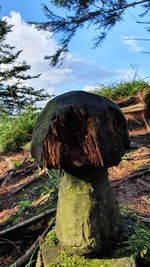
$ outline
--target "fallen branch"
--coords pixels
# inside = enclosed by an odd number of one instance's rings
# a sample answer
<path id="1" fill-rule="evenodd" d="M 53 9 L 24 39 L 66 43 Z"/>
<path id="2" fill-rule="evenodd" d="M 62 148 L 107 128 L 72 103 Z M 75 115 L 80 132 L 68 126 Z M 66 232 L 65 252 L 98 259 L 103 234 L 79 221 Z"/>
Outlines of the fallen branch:
<path id="1" fill-rule="evenodd" d="M 132 174 L 125 177 L 117 182 L 115 181 L 116 182 L 112 183 L 112 187 L 115 187 L 123 183 L 128 181 L 129 180 L 134 179 L 132 178 L 137 178 L 144 175 L 148 173 L 150 173 L 150 168 L 149 168 L 145 170 L 140 171 L 142 170 L 140 170 Z"/>
<path id="2" fill-rule="evenodd" d="M 16 194 L 21 191 L 21 190 L 25 188 L 30 184 L 33 182 L 37 181 L 38 179 L 42 178 L 42 174 L 46 173 L 45 172 L 44 168 L 43 170 L 39 171 L 38 176 L 33 176 L 35 177 L 30 178 L 30 180 L 29 180 L 25 183 L 21 184 L 20 186 L 16 188 L 10 193 L 15 194 Z"/>
<path id="3" fill-rule="evenodd" d="M 22 184 L 18 187 L 14 189 L 11 193 L 14 195 L 21 191 L 21 190 L 25 188 L 30 184 L 33 182 L 38 181 L 36 180 L 41 178 L 37 176 L 36 176 L 32 178 L 25 183 Z"/>
<path id="4" fill-rule="evenodd" d="M 8 183 L 9 183 L 11 179 L 14 175 L 16 172 L 16 170 L 10 170 L 12 171 L 8 171 L 7 175 L 6 175 L 4 180 L 1 185 L 1 187 L 3 187 Z"/>
<path id="5" fill-rule="evenodd" d="M 27 227 L 34 223 L 36 223 L 43 218 L 47 216 L 56 212 L 56 208 L 53 208 L 53 209 L 46 211 L 27 220 L 16 225 L 4 230 L 0 231 L 0 236 L 5 236 L 3 235 L 9 234 L 17 230 L 17 231 L 24 227 Z"/>
<path id="6" fill-rule="evenodd" d="M 125 155 L 123 158 L 123 159 L 128 160 L 132 160 L 136 159 L 134 160 L 138 159 L 136 160 L 143 158 L 141 159 L 145 158 L 149 158 L 150 157 L 150 153 L 145 153 L 141 154 L 143 153 L 139 153 L 135 154 L 131 153 L 129 155 Z"/>
<path id="7" fill-rule="evenodd" d="M 144 112 L 146 109 L 145 105 L 142 103 L 138 103 L 138 104 L 127 107 L 125 107 L 121 109 L 122 111 L 125 115 L 129 113 Z"/>
<path id="8" fill-rule="evenodd" d="M 134 158 L 139 157 L 143 157 L 141 158 L 145 157 L 143 158 L 150 157 L 150 153 L 136 153 L 138 154 L 133 154 L 130 156 Z"/>
<path id="9" fill-rule="evenodd" d="M 128 105 L 135 104 L 135 103 L 137 99 L 135 97 L 131 97 L 127 99 L 117 103 L 120 108 L 127 107 Z"/>
<path id="10" fill-rule="evenodd" d="M 24 255 L 19 258 L 19 259 L 9 266 L 10 267 L 15 267 L 13 266 L 18 267 L 25 266 L 24 264 L 28 261 L 29 261 L 30 258 L 33 253 L 35 253 L 39 246 L 39 238 L 40 240 L 39 236 L 38 238 L 33 244 L 26 252 Z"/>

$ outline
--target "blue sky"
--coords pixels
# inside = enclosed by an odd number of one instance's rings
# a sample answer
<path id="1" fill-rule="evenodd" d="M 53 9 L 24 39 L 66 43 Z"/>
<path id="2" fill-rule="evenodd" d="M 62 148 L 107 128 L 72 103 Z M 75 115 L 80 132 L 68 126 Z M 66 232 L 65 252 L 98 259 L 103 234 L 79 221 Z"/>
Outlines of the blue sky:
<path id="1" fill-rule="evenodd" d="M 42 3 L 46 4 L 50 1 L 42 0 L 0 0 L 1 12 L 0 14 L 1 18 L 5 17 L 8 21 L 10 23 L 14 25 L 13 32 L 8 35 L 7 41 L 23 51 L 20 57 L 21 60 L 26 60 L 32 67 L 31 71 L 33 74 L 38 73 L 42 73 L 40 79 L 30 81 L 30 84 L 38 88 L 46 88 L 50 93 L 59 94 L 68 91 L 78 89 L 84 89 L 88 90 L 93 88 L 99 84 L 108 84 L 113 82 L 126 81 L 134 78 L 135 68 L 138 68 L 138 75 L 142 79 L 150 75 L 149 60 L 150 55 L 144 54 L 142 52 L 150 51 L 148 42 L 127 39 L 134 38 L 149 38 L 149 36 L 144 27 L 144 26 L 136 23 L 133 17 L 137 17 L 138 12 L 141 9 L 133 8 L 127 11 L 123 21 L 115 26 L 108 35 L 101 48 L 93 49 L 92 39 L 95 34 L 94 28 L 80 30 L 70 44 L 70 52 L 62 66 L 58 68 L 51 68 L 43 58 L 45 54 L 52 54 L 58 45 L 56 39 L 53 38 L 49 39 L 43 34 L 37 31 L 34 27 L 27 24 L 28 21 L 46 21 L 42 8 Z"/>

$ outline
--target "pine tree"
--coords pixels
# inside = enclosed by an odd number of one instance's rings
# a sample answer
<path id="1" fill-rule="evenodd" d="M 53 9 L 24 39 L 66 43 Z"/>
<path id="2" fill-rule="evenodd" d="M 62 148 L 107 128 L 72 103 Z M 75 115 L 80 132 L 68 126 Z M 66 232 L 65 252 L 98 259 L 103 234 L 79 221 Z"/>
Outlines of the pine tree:
<path id="1" fill-rule="evenodd" d="M 25 61 L 19 62 L 19 56 L 22 51 L 15 52 L 15 47 L 8 44 L 7 45 L 5 41 L 7 34 L 11 31 L 12 27 L 11 25 L 8 25 L 6 21 L 0 20 L 0 111 L 6 112 L 9 114 L 13 114 L 19 110 L 23 110 L 28 104 L 34 104 L 36 101 L 45 100 L 51 96 L 42 89 L 40 90 L 36 90 L 32 87 L 25 86 L 25 82 L 33 78 L 38 78 L 40 75 L 31 76 L 25 73 L 30 70 L 30 66 Z"/>
<path id="2" fill-rule="evenodd" d="M 129 1 L 125 0 L 75 0 L 52 0 L 51 2 L 55 7 L 59 8 L 64 9 L 66 16 L 62 17 L 55 14 L 44 4 L 43 7 L 44 12 L 48 19 L 48 21 L 44 23 L 38 23 L 37 25 L 39 29 L 51 30 L 55 34 L 60 34 L 60 47 L 52 57 L 45 57 L 51 60 L 51 65 L 56 65 L 62 54 L 68 52 L 68 46 L 71 40 L 76 33 L 78 29 L 86 25 L 88 28 L 91 24 L 95 26 L 95 30 L 98 34 L 93 38 L 94 48 L 100 46 L 102 42 L 106 37 L 109 30 L 119 21 L 123 19 L 123 16 L 126 10 L 132 7 L 142 6 L 143 10 L 143 13 L 138 15 L 142 16 L 146 15 L 150 10 L 150 0 Z"/>

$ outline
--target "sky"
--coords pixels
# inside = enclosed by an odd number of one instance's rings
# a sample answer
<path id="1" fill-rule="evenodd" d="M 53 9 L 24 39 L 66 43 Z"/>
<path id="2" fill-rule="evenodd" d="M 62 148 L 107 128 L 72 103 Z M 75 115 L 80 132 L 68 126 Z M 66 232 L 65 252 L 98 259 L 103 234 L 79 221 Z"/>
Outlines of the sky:
<path id="1" fill-rule="evenodd" d="M 150 52 L 149 46 L 150 42 L 134 40 L 137 38 L 149 38 L 149 36 L 144 25 L 136 23 L 135 18 L 140 10 L 140 8 L 132 8 L 125 13 L 124 20 L 117 24 L 109 33 L 105 41 L 103 42 L 102 47 L 92 49 L 93 44 L 91 39 L 95 36 L 95 31 L 93 27 L 86 29 L 80 30 L 72 40 L 70 46 L 70 51 L 62 65 L 58 67 L 51 67 L 44 58 L 45 55 L 52 55 L 58 46 L 58 40 L 50 33 L 45 34 L 36 30 L 34 26 L 27 23 L 30 21 L 42 22 L 47 20 L 42 9 L 42 4 L 46 4 L 59 14 L 63 15 L 63 10 L 57 10 L 46 0 L 0 0 L 1 9 L 0 14 L 0 19 L 6 19 L 10 24 L 14 25 L 12 32 L 7 35 L 7 42 L 10 44 L 15 46 L 17 50 L 23 50 L 19 59 L 24 60 L 31 66 L 30 74 L 36 74 L 41 73 L 41 78 L 30 80 L 28 84 L 38 89 L 44 88 L 51 94 L 57 95 L 66 92 L 74 90 L 91 90 L 96 87 L 103 84 L 110 84 L 122 81 L 126 81 L 133 80 L 137 69 L 137 74 L 136 78 L 148 80 L 150 75 L 149 60 L 150 55 L 142 52 Z"/>

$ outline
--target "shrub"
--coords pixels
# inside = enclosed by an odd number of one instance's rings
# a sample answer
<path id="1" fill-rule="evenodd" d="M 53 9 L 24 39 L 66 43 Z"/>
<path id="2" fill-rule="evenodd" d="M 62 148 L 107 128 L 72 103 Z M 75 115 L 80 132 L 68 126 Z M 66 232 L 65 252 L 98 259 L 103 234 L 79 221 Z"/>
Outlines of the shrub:
<path id="1" fill-rule="evenodd" d="M 31 138 L 33 127 L 35 123 L 37 116 L 39 113 L 36 109 L 30 106 L 28 106 L 24 112 L 19 113 L 14 117 L 7 116 L 3 114 L 0 118 L 0 134 L 1 132 L 0 139 L 0 150 L 1 152 L 8 151 L 14 151 L 19 149 L 22 145 L 31 140 Z"/>
<path id="2" fill-rule="evenodd" d="M 103 96 L 112 100 L 116 100 L 116 99 L 128 97 L 133 96 L 139 92 L 146 91 L 150 91 L 150 84 L 142 80 L 136 81 L 137 80 L 128 82 L 123 82 L 116 84 L 111 84 L 110 86 L 106 86 L 104 85 L 96 88 L 96 90 L 92 92 L 101 96 Z"/>

